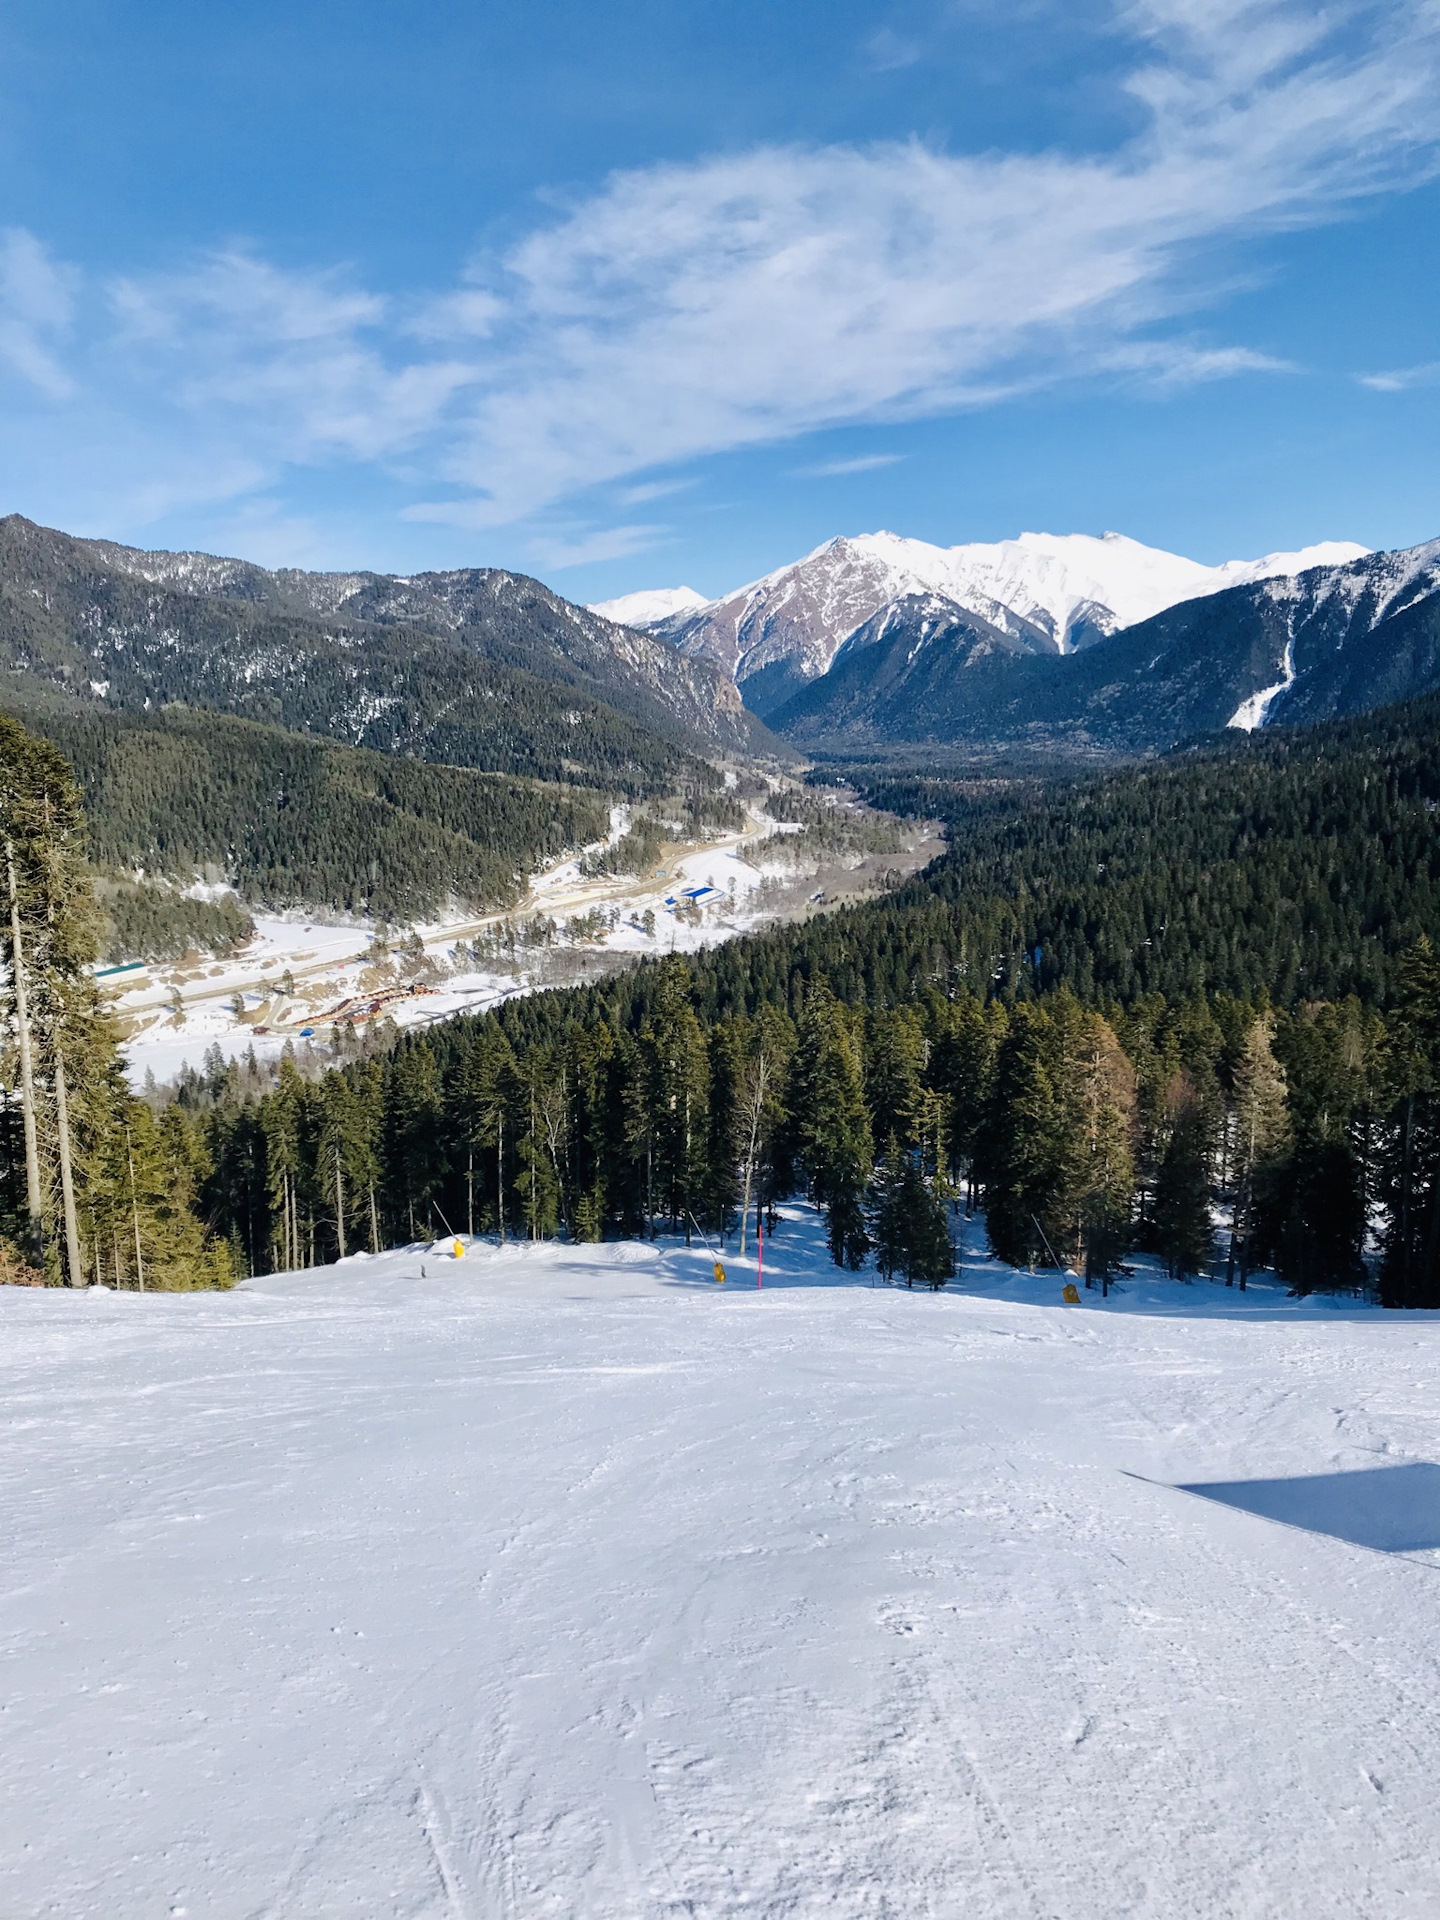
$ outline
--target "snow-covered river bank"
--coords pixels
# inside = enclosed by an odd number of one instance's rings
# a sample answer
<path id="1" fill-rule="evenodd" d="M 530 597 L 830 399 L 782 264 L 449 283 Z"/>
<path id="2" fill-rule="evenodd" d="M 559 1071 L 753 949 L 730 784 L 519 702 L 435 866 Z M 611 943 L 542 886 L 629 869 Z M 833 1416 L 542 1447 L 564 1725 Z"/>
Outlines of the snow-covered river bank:
<path id="1" fill-rule="evenodd" d="M 702 1246 L 473 1247 L 461 1262 L 419 1249 L 196 1297 L 0 1291 L 7 1428 L 0 1913 L 72 1920 L 317 1920 L 837 1916 L 1387 1920 L 1435 1913 L 1440 1733 L 1440 1517 L 1422 1464 L 1440 1459 L 1437 1319 L 1138 1278 L 1112 1300 L 1064 1308 L 1055 1277 L 1012 1275 L 971 1254 L 955 1290 L 937 1297 L 876 1289 L 825 1264 L 812 1218 L 797 1208 L 767 1253 L 764 1291 L 737 1261 L 721 1290 Z M 1288 1526 L 1179 1486 L 1266 1479 Z M 1402 1498 L 1411 1514 L 1393 1552 L 1356 1543 L 1353 1514 Z M 1314 1477 L 1370 1474 L 1347 1503 Z"/>

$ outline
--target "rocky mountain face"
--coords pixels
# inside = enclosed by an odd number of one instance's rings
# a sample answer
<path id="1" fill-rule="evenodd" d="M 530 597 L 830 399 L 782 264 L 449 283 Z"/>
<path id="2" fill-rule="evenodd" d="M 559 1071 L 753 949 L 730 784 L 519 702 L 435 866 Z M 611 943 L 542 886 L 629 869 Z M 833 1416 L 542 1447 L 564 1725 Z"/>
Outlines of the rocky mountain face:
<path id="1" fill-rule="evenodd" d="M 1047 654 L 933 594 L 908 596 L 884 609 L 847 638 L 829 668 L 774 713 L 771 724 L 805 749 L 860 754 L 904 745 L 946 746 L 977 754 L 1025 749 L 1054 753 L 1149 753 L 1205 730 L 1282 723 L 1298 724 L 1368 709 L 1440 686 L 1440 541 L 1237 586 L 1174 605 L 1071 655 Z"/>
<path id="2" fill-rule="evenodd" d="M 807 557 L 712 603 L 655 613 L 645 604 L 662 596 L 637 595 L 605 605 L 619 617 L 634 619 L 687 655 L 716 661 L 741 685 L 747 707 L 767 718 L 828 671 L 852 635 L 888 607 L 931 594 L 946 598 L 959 618 L 974 617 L 1035 655 L 1067 655 L 1174 604 L 1261 578 L 1295 574 L 1317 564 L 1344 562 L 1365 551 L 1347 542 L 1209 567 L 1112 533 L 1104 536 L 1023 534 L 1016 540 L 943 548 L 885 533 L 829 541 Z"/>
<path id="3" fill-rule="evenodd" d="M 151 553 L 53 532 L 14 515 L 0 521 L 0 663 L 33 684 L 131 709 L 180 700 L 317 732 L 355 744 L 461 764 L 563 773 L 566 762 L 604 785 L 603 768 L 657 764 L 678 752 L 746 746 L 757 732 L 730 677 L 705 659 L 686 657 L 662 641 L 570 604 L 533 579 L 499 570 L 471 569 L 407 577 L 269 570 L 240 561 L 195 554 Z"/>

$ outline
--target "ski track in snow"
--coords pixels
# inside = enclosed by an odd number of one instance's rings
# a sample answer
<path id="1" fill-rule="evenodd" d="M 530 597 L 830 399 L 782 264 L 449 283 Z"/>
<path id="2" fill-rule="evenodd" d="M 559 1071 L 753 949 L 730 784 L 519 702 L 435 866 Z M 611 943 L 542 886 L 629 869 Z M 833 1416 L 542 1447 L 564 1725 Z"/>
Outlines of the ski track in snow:
<path id="1" fill-rule="evenodd" d="M 1177 1490 L 1174 1483 L 1306 1475 L 1440 1458 L 1439 1318 L 1176 1285 L 1140 1273 L 1115 1299 L 1064 1309 L 1055 1276 L 1012 1276 L 971 1250 L 956 1290 L 939 1296 L 878 1288 L 826 1266 L 813 1218 L 797 1207 L 766 1254 L 766 1290 L 736 1258 L 720 1291 L 703 1246 L 473 1247 L 462 1263 L 420 1248 L 190 1298 L 1 1290 L 7 1438 L 0 1914 L 222 1920 L 671 1920 L 671 1916 L 835 1916 L 842 1920 L 1434 1916 L 1440 1831 L 1440 1567 L 1288 1527 Z"/>

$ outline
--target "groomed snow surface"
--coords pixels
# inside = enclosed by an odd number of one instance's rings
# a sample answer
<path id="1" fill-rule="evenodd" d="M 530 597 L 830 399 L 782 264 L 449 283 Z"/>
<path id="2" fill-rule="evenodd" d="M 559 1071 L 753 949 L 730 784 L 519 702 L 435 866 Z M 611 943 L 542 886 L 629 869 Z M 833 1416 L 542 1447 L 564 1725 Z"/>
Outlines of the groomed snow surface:
<path id="1" fill-rule="evenodd" d="M 1440 1912 L 1440 1511 L 1425 1463 L 1440 1459 L 1437 1319 L 1137 1276 L 1117 1298 L 1064 1308 L 1055 1276 L 1014 1276 L 972 1251 L 950 1293 L 890 1291 L 826 1265 L 813 1218 L 796 1207 L 767 1253 L 764 1291 L 736 1258 L 722 1290 L 699 1245 L 415 1249 L 193 1298 L 0 1290 L 7 1414 L 0 1914 L 71 1919 L 338 1920 L 718 1916 L 1013 1917 L 1426 1916 Z M 1285 1524 L 1178 1487 L 1255 1480 Z M 1403 1508 L 1369 1547 L 1366 1513 Z"/>

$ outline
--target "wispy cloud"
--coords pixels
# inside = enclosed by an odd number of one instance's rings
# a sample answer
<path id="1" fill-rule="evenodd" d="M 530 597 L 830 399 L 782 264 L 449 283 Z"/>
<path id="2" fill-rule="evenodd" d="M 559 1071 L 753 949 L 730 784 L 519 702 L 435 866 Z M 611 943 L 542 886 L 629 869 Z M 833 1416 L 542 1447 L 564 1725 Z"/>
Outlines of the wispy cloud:
<path id="1" fill-rule="evenodd" d="M 693 478 L 670 478 L 625 486 L 618 496 L 625 505 L 636 505 L 672 496 L 690 489 L 697 483 Z"/>
<path id="2" fill-rule="evenodd" d="M 578 566 L 626 558 L 652 550 L 662 544 L 668 533 L 667 527 L 652 525 L 629 525 L 596 530 L 569 536 L 562 534 L 537 534 L 528 541 L 530 553 L 536 564 L 557 572 Z"/>
<path id="3" fill-rule="evenodd" d="M 67 434 L 100 433 L 135 501 L 177 498 L 231 474 L 236 492 L 272 489 L 289 466 L 381 466 L 411 489 L 410 517 L 475 528 L 561 516 L 564 528 L 534 533 L 555 566 L 638 551 L 661 536 L 653 526 L 571 527 L 591 489 L 629 487 L 630 504 L 659 497 L 685 462 L 842 426 L 922 417 L 1081 377 L 1172 386 L 1283 367 L 1246 346 L 1175 337 L 1216 294 L 1215 247 L 1249 235 L 1335 220 L 1360 197 L 1430 177 L 1440 148 L 1440 1 L 1125 0 L 1114 20 L 1144 124 L 1126 144 L 1104 153 L 953 154 L 924 144 L 766 148 L 622 172 L 544 221 L 503 255 L 475 260 L 457 286 L 407 301 L 378 296 L 341 271 L 286 271 L 247 247 L 227 247 L 179 272 L 87 285 L 25 233 L 0 236 L 0 361 L 15 391 L 72 419 Z M 1421 380 L 1413 369 L 1364 377 L 1383 391 Z"/>
<path id="4" fill-rule="evenodd" d="M 1298 373 L 1300 369 L 1294 362 L 1242 347 L 1209 348 L 1182 340 L 1125 342 L 1103 357 L 1103 364 L 1122 374 L 1127 373 L 1161 391 L 1250 374 Z"/>
<path id="5" fill-rule="evenodd" d="M 1440 385 L 1440 361 L 1434 361 L 1403 368 L 1358 375 L 1359 384 L 1374 391 L 1384 393 L 1401 393 L 1413 388 Z"/>
<path id="6" fill-rule="evenodd" d="M 79 278 L 75 271 L 56 262 L 34 236 L 22 229 L 11 228 L 0 231 L 0 362 L 50 400 L 68 400 L 76 386 L 63 364 Z"/>
<path id="7" fill-rule="evenodd" d="M 845 459 L 839 459 L 800 468 L 794 470 L 797 477 L 838 477 L 863 473 L 888 467 L 901 461 L 905 456 L 897 453 L 877 453 Z"/>
<path id="8" fill-rule="evenodd" d="M 227 415 L 244 439 L 261 439 L 286 461 L 307 462 L 338 456 L 366 461 L 394 455 L 433 431 L 455 396 L 478 379 L 478 369 L 471 358 L 407 359 L 404 342 L 409 316 L 397 313 L 392 302 L 349 284 L 340 272 L 285 272 L 251 252 L 233 248 L 215 253 L 187 272 L 117 281 L 108 292 L 118 326 L 117 344 L 133 371 L 159 380 L 178 374 L 174 397 L 195 416 Z"/>
<path id="9" fill-rule="evenodd" d="M 1243 347 L 1163 348 L 1151 338 L 1159 321 L 1204 302 L 1202 254 L 1222 239 L 1335 218 L 1357 196 L 1433 172 L 1440 126 L 1440 41 L 1431 4 L 1329 10 L 1252 0 L 1145 0 L 1124 14 L 1143 51 L 1130 85 L 1150 113 L 1143 133 L 1108 156 L 951 156 L 924 146 L 766 150 L 616 176 L 604 190 L 516 248 L 507 261 L 518 336 L 504 380 L 481 394 L 448 464 L 451 480 L 488 493 L 497 520 L 644 467 L 782 439 L 847 421 L 897 419 L 964 406 L 1081 373 L 1142 370 L 1146 353 L 1166 383 L 1260 368 L 1264 360 Z"/>
<path id="10" fill-rule="evenodd" d="M 921 51 L 918 42 L 911 37 L 903 36 L 888 26 L 879 29 L 868 38 L 863 49 L 866 64 L 878 72 L 896 71 L 912 66 L 919 60 Z"/>

